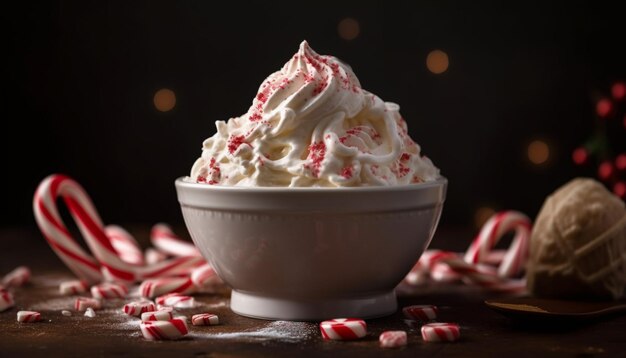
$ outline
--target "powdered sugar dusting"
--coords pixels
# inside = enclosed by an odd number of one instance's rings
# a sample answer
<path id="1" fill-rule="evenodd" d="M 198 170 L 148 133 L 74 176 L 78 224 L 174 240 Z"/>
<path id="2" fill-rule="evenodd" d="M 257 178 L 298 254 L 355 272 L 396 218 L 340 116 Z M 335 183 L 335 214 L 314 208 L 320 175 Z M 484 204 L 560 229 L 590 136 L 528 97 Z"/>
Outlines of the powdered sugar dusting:
<path id="1" fill-rule="evenodd" d="M 276 321 L 270 323 L 259 329 L 255 330 L 249 330 L 240 332 L 218 333 L 190 332 L 189 336 L 194 338 L 203 339 L 231 339 L 235 340 L 250 339 L 258 341 L 267 341 L 274 340 L 284 342 L 290 342 L 294 343 L 304 341 L 314 336 L 317 332 L 317 326 L 311 323 L 301 322 Z"/>
<path id="2" fill-rule="evenodd" d="M 55 298 L 35 303 L 30 305 L 30 309 L 37 311 L 56 310 L 62 310 L 73 309 L 76 297 L 63 297 L 59 298 Z"/>

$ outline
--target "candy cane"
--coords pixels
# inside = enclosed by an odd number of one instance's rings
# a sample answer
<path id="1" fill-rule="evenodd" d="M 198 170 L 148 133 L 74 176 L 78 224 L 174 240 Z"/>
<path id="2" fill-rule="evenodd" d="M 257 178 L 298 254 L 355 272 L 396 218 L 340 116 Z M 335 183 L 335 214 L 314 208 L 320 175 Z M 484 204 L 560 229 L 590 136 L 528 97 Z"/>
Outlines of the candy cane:
<path id="1" fill-rule="evenodd" d="M 161 262 L 166 260 L 168 256 L 164 253 L 154 248 L 147 248 L 144 254 L 145 258 L 144 261 L 147 265 L 157 264 L 155 263 Z"/>
<path id="2" fill-rule="evenodd" d="M 506 233 L 514 230 L 515 234 L 514 238 L 509 249 L 502 259 L 498 269 L 498 275 L 501 277 L 513 277 L 520 272 L 527 257 L 531 226 L 530 219 L 525 215 L 516 211 L 506 211 L 495 214 L 487 221 L 472 244 L 469 248 L 465 255 L 465 261 L 469 263 L 481 263 L 486 261 L 489 252 Z"/>
<path id="3" fill-rule="evenodd" d="M 495 291 L 514 293 L 519 293 L 525 291 L 525 279 L 511 279 L 523 270 L 523 266 L 527 258 L 531 224 L 527 216 L 521 213 L 513 211 L 506 211 L 497 214 L 490 218 L 484 226 L 463 257 L 459 253 L 437 250 L 427 250 L 406 277 L 405 281 L 410 284 L 419 284 L 429 278 L 436 281 L 445 282 L 461 281 Z M 492 250 L 502 236 L 511 230 L 515 230 L 516 234 L 508 250 Z"/>
<path id="4" fill-rule="evenodd" d="M 151 231 L 151 241 L 154 246 L 162 252 L 175 256 L 195 256 L 200 257 L 201 255 L 197 248 L 193 244 L 183 240 L 173 233 L 172 229 L 166 224 L 161 223 L 154 225 Z"/>
<path id="5" fill-rule="evenodd" d="M 188 275 L 193 268 L 203 265 L 205 261 L 200 257 L 180 257 L 148 266 L 139 266 L 130 264 L 122 260 L 106 234 L 101 220 L 89 197 L 81 186 L 69 177 L 62 175 L 51 175 L 42 181 L 35 193 L 33 205 L 36 221 L 45 238 L 57 254 L 73 272 L 90 283 L 100 282 L 104 279 L 126 283 L 131 283 L 137 280 L 159 276 Z M 58 197 L 63 198 L 69 210 L 94 257 L 85 252 L 71 236 L 60 216 L 55 202 Z"/>
<path id="6" fill-rule="evenodd" d="M 61 195 L 67 202 L 70 195 L 74 195 L 70 189 L 78 186 L 70 179 L 61 175 L 51 175 L 42 181 L 36 191 L 33 202 L 33 208 L 35 217 L 38 225 L 43 235 L 52 248 L 67 266 L 79 277 L 91 283 L 100 282 L 103 278 L 98 261 L 84 251 L 74 240 L 64 224 L 56 207 L 56 199 Z M 79 192 L 79 188 L 72 191 Z M 85 226 L 80 226 L 81 231 Z"/>
<path id="7" fill-rule="evenodd" d="M 139 245 L 132 235 L 122 228 L 116 225 L 109 225 L 105 227 L 105 232 L 112 245 L 120 257 L 120 259 L 130 264 L 137 265 L 144 265 L 144 258 L 143 253 Z"/>

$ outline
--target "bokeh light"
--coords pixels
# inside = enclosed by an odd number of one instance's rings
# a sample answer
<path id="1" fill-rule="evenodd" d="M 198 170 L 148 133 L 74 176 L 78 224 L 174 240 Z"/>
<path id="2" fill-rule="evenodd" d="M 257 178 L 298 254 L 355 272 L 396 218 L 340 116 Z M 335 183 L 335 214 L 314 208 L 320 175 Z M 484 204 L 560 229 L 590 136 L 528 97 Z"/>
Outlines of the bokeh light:
<path id="1" fill-rule="evenodd" d="M 542 140 L 533 140 L 528 146 L 527 152 L 529 161 L 536 165 L 540 165 L 546 163 L 550 156 L 550 148 L 546 142 Z"/>
<path id="2" fill-rule="evenodd" d="M 623 199 L 626 199 L 626 182 L 622 181 L 618 181 L 613 187 L 613 192 L 619 197 Z"/>
<path id="3" fill-rule="evenodd" d="M 587 150 L 583 147 L 578 147 L 580 148 L 575 149 L 572 154 L 572 159 L 574 163 L 578 165 L 582 165 L 586 163 L 589 157 L 589 154 Z"/>
<path id="4" fill-rule="evenodd" d="M 435 74 L 440 74 L 446 72 L 449 66 L 449 59 L 447 53 L 441 50 L 436 49 L 430 52 L 427 56 L 426 61 L 426 65 L 429 71 Z"/>
<path id="5" fill-rule="evenodd" d="M 176 103 L 176 97 L 175 93 L 171 90 L 167 88 L 162 88 L 157 91 L 154 95 L 153 99 L 154 105 L 157 110 L 161 112 L 166 112 L 170 111 L 175 107 Z"/>
<path id="6" fill-rule="evenodd" d="M 360 30 L 360 25 L 358 21 L 352 18 L 344 18 L 339 22 L 338 27 L 338 33 L 341 38 L 345 40 L 353 40 L 359 36 Z"/>
<path id="7" fill-rule="evenodd" d="M 603 161 L 598 167 L 598 178 L 604 181 L 608 181 L 613 175 L 614 173 L 614 169 L 613 164 L 609 161 Z"/>
<path id="8" fill-rule="evenodd" d="M 626 98 L 626 83 L 621 82 L 617 82 L 612 85 L 611 90 L 612 95 L 614 99 L 618 100 L 622 100 Z"/>
<path id="9" fill-rule="evenodd" d="M 609 99 L 603 98 L 596 103 L 596 112 L 598 116 L 602 118 L 606 117 L 610 115 L 613 109 L 613 105 Z"/>
<path id="10" fill-rule="evenodd" d="M 626 153 L 622 153 L 618 155 L 615 160 L 615 168 L 620 171 L 626 171 Z"/>
<path id="11" fill-rule="evenodd" d="M 495 209 L 492 208 L 487 206 L 482 206 L 484 207 L 479 207 L 476 211 L 474 215 L 474 221 L 475 227 L 479 229 L 496 213 Z"/>

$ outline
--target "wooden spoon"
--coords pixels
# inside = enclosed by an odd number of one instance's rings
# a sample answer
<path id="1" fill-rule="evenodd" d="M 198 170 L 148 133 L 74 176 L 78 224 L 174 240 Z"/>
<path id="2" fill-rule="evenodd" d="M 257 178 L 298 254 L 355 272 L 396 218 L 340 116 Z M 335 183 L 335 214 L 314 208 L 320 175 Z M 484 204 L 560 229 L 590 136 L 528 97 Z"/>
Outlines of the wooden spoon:
<path id="1" fill-rule="evenodd" d="M 589 321 L 616 315 L 626 313 L 626 301 L 597 302 L 571 301 L 546 299 L 527 297 L 514 297 L 512 298 L 500 298 L 496 300 L 488 300 L 484 302 L 488 307 L 496 311 L 512 318 L 524 320 L 543 320 L 566 321 Z"/>

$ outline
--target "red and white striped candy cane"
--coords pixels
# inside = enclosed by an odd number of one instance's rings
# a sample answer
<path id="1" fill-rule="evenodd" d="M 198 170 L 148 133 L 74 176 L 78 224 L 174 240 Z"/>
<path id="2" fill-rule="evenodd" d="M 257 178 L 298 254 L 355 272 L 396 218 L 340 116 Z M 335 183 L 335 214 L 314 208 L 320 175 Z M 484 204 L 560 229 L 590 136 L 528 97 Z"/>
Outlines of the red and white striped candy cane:
<path id="1" fill-rule="evenodd" d="M 188 333 L 188 329 L 186 321 L 184 317 L 178 317 L 167 321 L 146 321 L 140 323 L 140 329 L 145 339 L 150 340 L 171 340 L 180 338 L 184 336 Z"/>
<path id="2" fill-rule="evenodd" d="M 409 284 L 420 284 L 429 278 L 439 282 L 452 282 L 461 280 L 491 290 L 512 293 L 522 293 L 525 289 L 525 280 L 512 278 L 521 272 L 527 259 L 531 224 L 529 219 L 523 214 L 515 211 L 507 211 L 496 214 L 488 220 L 463 257 L 459 253 L 437 250 L 427 250 L 404 280 Z M 508 250 L 492 250 L 503 235 L 512 230 L 517 232 Z"/>
<path id="3" fill-rule="evenodd" d="M 165 321 L 169 320 L 173 318 L 173 310 L 171 309 L 166 310 L 164 309 L 160 309 L 157 311 L 145 312 L 141 314 L 141 320 L 142 322 L 151 321 Z M 166 308 L 170 308 L 172 307 L 168 307 Z"/>
<path id="4" fill-rule="evenodd" d="M 219 318 L 217 315 L 209 313 L 199 313 L 201 314 L 197 314 L 193 315 L 191 321 L 192 321 L 192 325 L 197 326 L 208 326 L 215 325 L 219 324 Z"/>
<path id="5" fill-rule="evenodd" d="M 182 240 L 176 235 L 167 224 L 160 223 L 155 225 L 154 225 L 151 231 L 151 241 L 154 246 L 162 252 L 175 256 L 192 256 L 201 257 L 201 255 L 197 248 L 192 243 Z"/>
<path id="6" fill-rule="evenodd" d="M 404 307 L 402 309 L 403 314 L 406 318 L 423 322 L 433 321 L 437 318 L 438 308 L 433 305 L 414 305 L 410 306 Z"/>
<path id="7" fill-rule="evenodd" d="M 80 186 L 68 177 L 61 175 L 51 175 L 42 181 L 35 193 L 33 204 L 34 214 L 38 225 L 43 235 L 56 253 L 76 275 L 91 283 L 99 282 L 103 279 L 98 261 L 84 251 L 74 240 L 64 224 L 57 209 L 56 202 L 57 198 L 62 197 L 71 208 L 77 206 L 77 197 L 82 198 L 82 203 L 89 202 L 86 206 L 92 208 L 91 204 Z M 91 223 L 100 223 L 100 220 L 95 213 L 89 221 Z M 79 225 L 80 230 L 87 230 L 87 225 Z M 80 212 L 85 215 L 85 209 Z M 68 204 L 71 200 L 72 205 Z"/>
<path id="8" fill-rule="evenodd" d="M 383 331 L 379 337 L 379 341 L 380 347 L 385 348 L 393 348 L 402 347 L 407 345 L 407 335 L 406 331 Z"/>
<path id="9" fill-rule="evenodd" d="M 138 301 L 128 303 L 123 306 L 122 311 L 126 314 L 132 316 L 140 317 L 143 313 L 156 311 L 156 305 L 151 301 L 144 300 Z"/>
<path id="10" fill-rule="evenodd" d="M 147 248 L 144 255 L 145 257 L 144 261 L 148 265 L 150 265 L 158 263 L 166 260 L 168 256 L 164 253 L 154 248 Z"/>
<path id="11" fill-rule="evenodd" d="M 17 321 L 23 323 L 28 323 L 40 321 L 41 317 L 41 313 L 34 311 L 18 311 L 17 314 Z"/>
<path id="12" fill-rule="evenodd" d="M 87 292 L 89 286 L 87 282 L 82 280 L 73 280 L 61 282 L 59 286 L 59 290 L 60 294 L 65 295 L 74 295 Z"/>
<path id="13" fill-rule="evenodd" d="M 325 321 L 320 323 L 320 330 L 323 338 L 327 340 L 352 340 L 364 337 L 367 333 L 367 325 L 364 320 L 352 318 L 339 318 Z"/>
<path id="14" fill-rule="evenodd" d="M 8 291 L 4 289 L 0 288 L 0 312 L 1 312 L 14 306 L 15 305 L 13 295 Z"/>
<path id="15" fill-rule="evenodd" d="M 187 296 L 176 293 L 170 293 L 156 298 L 155 301 L 159 307 L 166 306 L 178 308 L 192 308 L 195 304 L 195 300 L 192 296 Z"/>
<path id="16" fill-rule="evenodd" d="M 2 284 L 9 287 L 17 287 L 22 286 L 27 283 L 30 279 L 31 273 L 29 268 L 25 266 L 19 266 L 4 276 L 2 280 Z"/>
<path id="17" fill-rule="evenodd" d="M 528 247 L 530 238 L 531 226 L 531 222 L 529 218 L 522 213 L 515 211 L 506 211 L 495 214 L 487 221 L 472 244 L 469 248 L 465 255 L 465 261 L 472 264 L 485 263 L 490 252 L 500 239 L 507 233 L 514 230 L 515 234 L 514 238 L 509 248 L 503 258 L 498 268 L 498 276 L 503 277 L 514 277 L 522 270 L 528 254 Z"/>
<path id="18" fill-rule="evenodd" d="M 122 298 L 126 296 L 129 290 L 124 286 L 116 283 L 105 282 L 97 285 L 92 286 L 90 290 L 93 298 L 99 299 Z"/>
<path id="19" fill-rule="evenodd" d="M 431 323 L 425 325 L 421 327 L 421 332 L 423 340 L 427 342 L 447 342 L 456 341 L 460 336 L 460 328 L 458 324 L 452 323 Z"/>
<path id="20" fill-rule="evenodd" d="M 84 311 L 88 308 L 96 309 L 100 309 L 102 305 L 101 301 L 97 299 L 88 297 L 79 297 L 75 299 L 74 305 L 74 309 L 78 311 Z"/>
<path id="21" fill-rule="evenodd" d="M 115 250 L 116 250 L 121 260 L 134 265 L 144 265 L 144 258 L 143 253 L 139 245 L 133 236 L 120 226 L 114 225 L 109 225 L 105 227 L 105 232 Z"/>
<path id="22" fill-rule="evenodd" d="M 131 264 L 122 260 L 106 234 L 101 220 L 89 197 L 81 186 L 69 177 L 62 175 L 51 175 L 43 180 L 37 189 L 34 198 L 33 204 L 36 221 L 45 238 L 57 254 L 75 274 L 91 283 L 100 282 L 105 278 L 109 280 L 130 283 L 142 279 L 161 276 L 188 275 L 192 269 L 206 263 L 201 257 L 181 257 L 148 266 L 139 266 Z M 56 206 L 56 198 L 63 198 L 71 213 L 88 246 L 95 256 L 97 260 L 82 249 L 72 237 L 63 222 Z"/>
<path id="23" fill-rule="evenodd" d="M 152 279 L 144 281 L 139 287 L 139 291 L 142 296 L 151 298 L 171 293 L 186 294 L 195 292 L 196 289 L 189 277 L 167 277 L 169 278 Z"/>
<path id="24" fill-rule="evenodd" d="M 191 279 L 194 284 L 197 288 L 203 292 L 214 292 L 216 287 L 224 282 L 217 275 L 212 266 L 212 265 L 208 263 L 193 270 L 191 274 Z"/>

